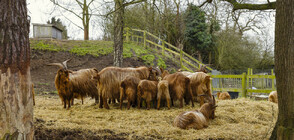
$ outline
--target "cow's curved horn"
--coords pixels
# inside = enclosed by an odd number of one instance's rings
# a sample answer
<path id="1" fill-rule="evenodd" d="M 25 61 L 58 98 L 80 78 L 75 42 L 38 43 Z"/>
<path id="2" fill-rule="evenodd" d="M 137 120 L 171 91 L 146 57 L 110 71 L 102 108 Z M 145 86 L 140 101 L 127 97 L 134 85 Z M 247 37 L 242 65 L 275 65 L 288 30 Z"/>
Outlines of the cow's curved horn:
<path id="1" fill-rule="evenodd" d="M 58 66 L 62 69 L 64 69 L 64 65 L 60 63 L 51 63 L 46 65 L 51 66 Z"/>
<path id="2" fill-rule="evenodd" d="M 154 68 L 159 74 L 160 77 L 161 75 L 162 74 L 160 69 L 157 67 L 155 68 Z"/>
<path id="3" fill-rule="evenodd" d="M 67 67 L 67 62 L 71 60 L 72 59 L 69 59 L 65 60 L 63 63 L 62 61 L 62 65 L 63 65 L 65 69 L 69 69 Z"/>

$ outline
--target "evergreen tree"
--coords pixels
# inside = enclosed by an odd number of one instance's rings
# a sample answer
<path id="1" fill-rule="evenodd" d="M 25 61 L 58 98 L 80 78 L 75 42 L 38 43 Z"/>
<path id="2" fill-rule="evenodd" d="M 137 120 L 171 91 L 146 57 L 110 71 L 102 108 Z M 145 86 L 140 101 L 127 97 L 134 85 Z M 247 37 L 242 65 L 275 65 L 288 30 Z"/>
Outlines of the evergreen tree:
<path id="1" fill-rule="evenodd" d="M 206 14 L 202 11 L 196 6 L 192 4 L 189 4 L 187 9 L 186 12 L 184 20 L 186 27 L 184 33 L 186 43 L 184 47 L 184 50 L 193 56 L 197 55 L 200 59 L 202 58 L 204 62 L 207 62 L 209 53 L 210 52 L 212 51 L 212 39 L 211 34 L 209 34 L 207 30 L 208 26 L 205 21 L 206 20 L 205 15 Z"/>

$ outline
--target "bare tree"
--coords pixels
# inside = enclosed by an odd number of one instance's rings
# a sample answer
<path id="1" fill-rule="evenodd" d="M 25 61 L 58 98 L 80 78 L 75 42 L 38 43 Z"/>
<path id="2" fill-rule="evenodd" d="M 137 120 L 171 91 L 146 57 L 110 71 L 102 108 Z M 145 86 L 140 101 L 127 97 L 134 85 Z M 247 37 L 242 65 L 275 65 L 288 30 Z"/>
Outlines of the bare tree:
<path id="1" fill-rule="evenodd" d="M 116 66 L 121 67 L 123 62 L 123 31 L 124 21 L 123 23 L 124 11 L 125 7 L 134 4 L 139 3 L 145 1 L 143 0 L 133 0 L 129 2 L 125 2 L 125 0 L 114 0 L 115 2 L 114 19 L 114 66 Z"/>
<path id="2" fill-rule="evenodd" d="M 70 13 L 74 15 L 82 21 L 82 23 L 83 27 L 82 27 L 75 23 L 70 19 L 65 16 L 64 17 L 79 28 L 83 30 L 84 32 L 84 40 L 89 40 L 89 28 L 90 20 L 92 16 L 94 11 L 91 7 L 90 7 L 92 3 L 93 5 L 94 0 L 91 0 L 87 2 L 87 0 L 79 1 L 81 0 L 75 0 L 74 4 L 72 1 L 68 3 L 65 3 L 61 0 L 60 1 L 56 0 L 50 0 L 53 4 L 57 6 L 63 10 Z M 77 5 L 80 9 L 78 10 L 76 9 Z M 61 14 L 63 15 L 62 12 Z"/>
<path id="3" fill-rule="evenodd" d="M 29 30 L 30 23 L 28 19 L 27 12 L 27 7 L 26 0 L 1 0 L 0 3 L 0 62 L 1 60 L 0 70 L 0 138 L 9 139 L 33 139 L 34 132 L 33 123 L 33 103 L 31 91 L 30 60 Z"/>

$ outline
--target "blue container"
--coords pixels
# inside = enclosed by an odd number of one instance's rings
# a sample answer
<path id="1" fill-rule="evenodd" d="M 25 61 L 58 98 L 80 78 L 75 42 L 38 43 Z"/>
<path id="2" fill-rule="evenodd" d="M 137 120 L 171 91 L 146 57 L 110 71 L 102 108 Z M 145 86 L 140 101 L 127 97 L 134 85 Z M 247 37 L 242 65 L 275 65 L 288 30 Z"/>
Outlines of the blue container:
<path id="1" fill-rule="evenodd" d="M 230 94 L 231 98 L 231 99 L 235 99 L 238 98 L 239 94 L 239 92 L 229 92 L 231 91 L 227 92 Z"/>

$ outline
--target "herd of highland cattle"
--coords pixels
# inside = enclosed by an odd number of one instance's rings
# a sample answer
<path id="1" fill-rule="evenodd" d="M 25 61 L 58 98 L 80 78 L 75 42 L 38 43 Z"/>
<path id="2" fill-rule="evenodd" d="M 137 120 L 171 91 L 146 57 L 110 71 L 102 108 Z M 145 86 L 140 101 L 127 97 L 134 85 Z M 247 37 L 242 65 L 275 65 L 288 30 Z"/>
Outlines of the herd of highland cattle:
<path id="1" fill-rule="evenodd" d="M 200 102 L 200 109 L 192 111 L 187 111 L 183 112 L 176 117 L 174 121 L 174 126 L 184 129 L 190 129 L 188 128 L 199 129 L 204 128 L 208 126 L 208 119 L 215 119 L 215 110 L 217 106 L 210 86 L 211 78 L 207 73 L 205 66 L 200 68 L 200 70 L 194 73 L 183 71 L 179 71 L 175 73 L 171 74 L 168 71 L 161 68 L 155 68 L 143 66 L 134 68 L 107 67 L 99 71 L 95 68 L 83 69 L 76 71 L 69 70 L 66 63 L 71 60 L 67 60 L 62 63 L 52 63 L 47 65 L 59 66 L 55 79 L 55 86 L 58 92 L 58 94 L 65 108 L 70 108 L 74 103 L 74 99 L 81 99 L 83 105 L 83 99 L 86 97 L 91 97 L 95 99 L 95 103 L 99 104 L 99 108 L 104 108 L 109 109 L 108 103 L 115 103 L 117 100 L 120 104 L 120 109 L 122 109 L 122 104 L 124 100 L 127 100 L 127 108 L 134 107 L 141 108 L 143 99 L 146 103 L 146 108 L 150 109 L 151 105 L 155 108 L 160 109 L 161 106 L 167 106 L 169 110 L 171 106 L 174 106 L 174 101 L 180 101 L 179 107 L 182 108 L 184 103 L 187 105 L 191 103 L 194 108 L 194 102 Z M 226 92 L 219 93 L 217 95 L 218 100 L 230 99 L 230 95 Z M 269 97 L 270 100 L 276 101 L 276 94 Z"/>

